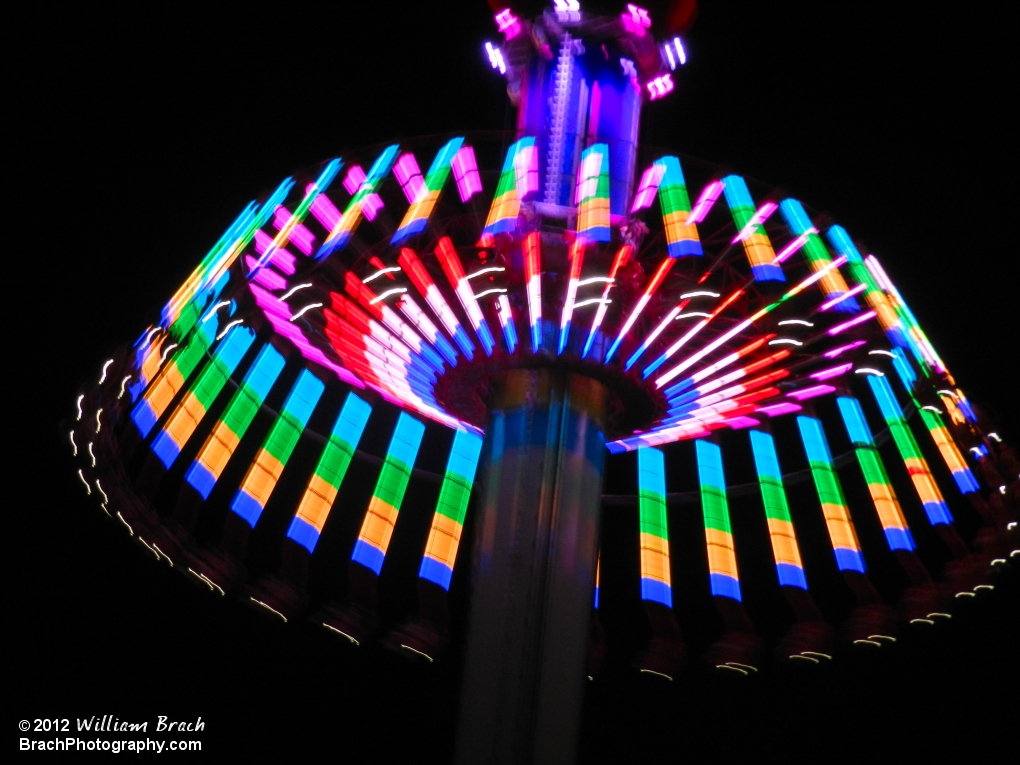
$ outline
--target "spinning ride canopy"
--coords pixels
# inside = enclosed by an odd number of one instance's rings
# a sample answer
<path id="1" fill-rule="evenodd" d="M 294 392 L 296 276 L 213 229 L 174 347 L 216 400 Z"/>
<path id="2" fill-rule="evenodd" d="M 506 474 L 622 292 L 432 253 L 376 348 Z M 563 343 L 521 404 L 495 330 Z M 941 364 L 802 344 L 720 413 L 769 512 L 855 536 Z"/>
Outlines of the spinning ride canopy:
<path id="1" fill-rule="evenodd" d="M 492 435 L 516 414 L 555 399 L 595 423 L 579 447 L 593 481 L 634 479 L 628 497 L 606 496 L 606 513 L 636 507 L 634 569 L 588 561 L 596 609 L 603 580 L 631 581 L 651 624 L 652 640 L 639 668 L 670 676 L 684 651 L 673 598 L 710 596 L 725 626 L 709 657 L 722 670 L 747 673 L 760 663 L 760 640 L 743 604 L 751 593 L 782 592 L 795 618 L 775 635 L 781 659 L 814 663 L 832 654 L 831 607 L 814 599 L 839 578 L 853 599 L 844 638 L 851 644 L 881 645 L 904 623 L 927 624 L 945 616 L 949 601 L 988 586 L 986 572 L 1015 553 L 1018 482 L 1014 454 L 976 414 L 880 264 L 840 225 L 811 213 L 801 202 L 712 166 L 636 146 L 641 104 L 669 94 L 684 51 L 679 39 L 656 43 L 637 8 L 617 19 L 589 18 L 567 9 L 527 22 L 502 12 L 496 19 L 506 42 L 487 46 L 491 62 L 507 75 L 519 117 L 515 134 L 412 141 L 351 153 L 290 179 L 244 209 L 133 347 L 104 364 L 99 382 L 82 392 L 70 438 L 84 487 L 147 548 L 219 594 L 233 593 L 286 619 L 305 613 L 357 643 L 375 630 L 376 585 L 398 528 L 405 496 L 439 485 L 432 521 L 405 532 L 404 549 L 418 548 L 420 615 L 397 643 L 431 659 L 445 633 L 445 605 L 475 484 L 492 478 L 509 443 Z M 347 600 L 335 607 L 308 560 L 324 551 L 348 561 Z M 275 574 L 247 585 L 246 555 L 253 540 L 283 548 Z M 353 474 L 370 471 L 374 487 L 366 508 L 344 497 Z M 444 473 L 415 468 L 436 444 L 448 445 Z M 701 506 L 700 534 L 670 541 L 670 526 L 686 529 Z M 872 579 L 898 566 L 905 588 Z M 731 475 L 753 468 L 755 480 L 734 487 Z"/>

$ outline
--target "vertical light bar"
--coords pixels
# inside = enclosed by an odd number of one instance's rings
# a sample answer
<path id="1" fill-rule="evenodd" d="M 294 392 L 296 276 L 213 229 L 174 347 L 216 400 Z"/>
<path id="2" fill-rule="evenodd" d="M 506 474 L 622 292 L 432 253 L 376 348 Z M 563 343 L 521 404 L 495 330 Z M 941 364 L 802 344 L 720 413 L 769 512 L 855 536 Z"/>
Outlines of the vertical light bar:
<path id="1" fill-rule="evenodd" d="M 442 187 L 450 173 L 452 160 L 463 144 L 465 138 L 459 137 L 451 140 L 441 148 L 434 160 L 426 177 L 424 183 L 393 236 L 390 243 L 396 245 L 409 236 L 423 231 L 438 199 Z"/>
<path id="2" fill-rule="evenodd" d="M 666 501 L 664 457 L 662 451 L 647 447 L 637 449 L 638 463 L 641 594 L 642 599 L 660 603 L 672 608 L 672 598 Z"/>
<path id="3" fill-rule="evenodd" d="M 695 442 L 706 536 L 711 591 L 713 595 L 727 597 L 740 601 L 741 595 L 735 552 L 729 516 L 724 474 L 719 445 L 698 438 Z"/>
<path id="4" fill-rule="evenodd" d="M 336 497 L 338 491 L 362 435 L 372 407 L 353 393 L 349 393 L 302 498 L 287 533 L 288 537 L 298 544 L 313 552 Z"/>
<path id="5" fill-rule="evenodd" d="M 498 296 L 497 309 L 497 313 L 503 332 L 505 341 L 507 345 L 508 353 L 513 354 L 516 348 L 518 341 L 514 320 L 509 299 L 504 293 Z"/>
<path id="6" fill-rule="evenodd" d="M 615 283 L 615 279 L 619 270 L 628 260 L 634 249 L 633 244 L 622 244 L 618 250 L 613 262 L 609 275 L 610 281 L 606 283 L 587 339 L 582 354 L 582 358 L 586 357 L 591 348 L 608 309 L 609 300 L 608 295 Z"/>
<path id="7" fill-rule="evenodd" d="M 790 515 L 773 438 L 770 434 L 757 430 L 750 430 L 750 437 L 779 581 L 781 585 L 807 589 L 806 579 L 793 524 Z"/>
<path id="8" fill-rule="evenodd" d="M 381 180 L 388 174 L 395 160 L 399 147 L 394 144 L 385 149 L 372 166 L 365 180 L 349 202 L 342 216 L 321 246 L 314 258 L 320 260 L 330 255 L 333 251 L 344 247 L 360 222 L 368 198 L 375 193 Z"/>
<path id="9" fill-rule="evenodd" d="M 483 239 L 501 233 L 507 233 L 515 230 L 521 201 L 517 190 L 516 167 L 517 155 L 523 148 L 535 146 L 535 138 L 525 137 L 513 144 L 508 151 L 486 223 L 483 229 Z"/>
<path id="10" fill-rule="evenodd" d="M 584 237 L 591 241 L 605 242 L 610 240 L 609 160 L 608 144 L 599 143 L 586 148 L 582 153 L 578 170 L 577 191 L 578 215 L 576 229 L 579 238 Z"/>
<path id="11" fill-rule="evenodd" d="M 856 453 L 890 549 L 913 551 L 915 547 L 914 541 L 882 462 L 859 402 L 852 397 L 837 397 L 837 403 Z"/>
<path id="12" fill-rule="evenodd" d="M 703 252 L 696 226 L 691 219 L 691 206 L 684 178 L 678 158 L 674 156 L 666 156 L 656 160 L 655 165 L 663 167 L 664 172 L 658 191 L 669 256 L 673 258 L 688 256 L 701 256 Z"/>
<path id="13" fill-rule="evenodd" d="M 495 346 L 493 338 L 483 314 L 479 307 L 455 249 L 448 236 L 443 236 L 437 241 L 436 255 L 445 273 L 473 327 L 487 355 L 491 356 Z"/>
<path id="14" fill-rule="evenodd" d="M 534 231 L 526 235 L 522 246 L 524 262 L 525 281 L 527 293 L 532 343 L 532 352 L 536 354 L 541 346 L 542 321 L 541 272 L 540 232 Z"/>
<path id="15" fill-rule="evenodd" d="M 448 590 L 458 549 L 482 443 L 480 436 L 464 431 L 456 431 L 423 559 L 420 567 L 419 576 Z"/>
<path id="16" fill-rule="evenodd" d="M 352 554 L 352 560 L 379 574 L 384 560 L 424 431 L 424 425 L 406 414 L 401 413 L 378 481 Z"/>
<path id="17" fill-rule="evenodd" d="M 779 206 L 780 211 L 792 236 L 804 239 L 803 248 L 805 256 L 812 271 L 820 271 L 831 263 L 829 254 L 801 203 L 795 199 L 789 198 L 782 201 Z M 843 297 L 834 306 L 837 311 L 857 311 L 859 307 L 853 297 L 847 295 L 849 288 L 838 270 L 830 269 L 820 282 L 821 289 L 830 301 Z"/>
<path id="18" fill-rule="evenodd" d="M 646 286 L 645 291 L 636 303 L 606 355 L 605 359 L 606 363 L 611 359 L 615 352 L 650 300 L 653 294 L 662 283 L 677 260 L 671 257 L 667 257 L 662 262 Z"/>
<path id="19" fill-rule="evenodd" d="M 785 281 L 782 268 L 774 263 L 775 253 L 762 224 L 754 221 L 756 211 L 748 187 L 741 176 L 729 175 L 723 179 L 723 191 L 737 230 L 741 232 L 743 246 L 751 268 L 755 281 Z"/>
<path id="20" fill-rule="evenodd" d="M 217 321 L 209 321 L 199 326 L 185 346 L 175 351 L 170 361 L 159 373 L 131 412 L 131 417 L 143 438 L 147 436 L 198 365 L 214 340 L 217 325 Z"/>
<path id="21" fill-rule="evenodd" d="M 443 297 L 434 281 L 417 256 L 410 248 L 401 248 L 398 262 L 460 349 L 469 360 L 473 360 L 474 346 L 466 332 Z"/>
<path id="22" fill-rule="evenodd" d="M 472 147 L 465 145 L 457 152 L 452 161 L 452 167 L 459 194 L 462 202 L 467 203 L 473 195 L 483 190 L 478 171 L 474 153 Z"/>
<path id="23" fill-rule="evenodd" d="M 952 523 L 952 515 L 906 423 L 901 409 L 886 378 L 878 375 L 868 375 L 868 381 L 920 498 L 930 522 L 934 525 Z"/>
<path id="24" fill-rule="evenodd" d="M 980 487 L 955 443 L 952 439 L 939 414 L 928 409 L 919 407 L 918 410 L 924 423 L 951 473 L 960 491 L 965 494 L 977 491 Z"/>
<path id="25" fill-rule="evenodd" d="M 217 348 L 212 358 L 189 389 L 162 429 L 153 440 L 152 450 L 167 468 L 171 466 L 207 412 L 240 361 L 254 341 L 255 333 L 247 327 L 235 326 L 227 334 Z"/>
<path id="26" fill-rule="evenodd" d="M 814 417 L 798 416 L 797 421 L 820 502 L 838 567 L 842 571 L 850 570 L 865 573 L 864 561 L 854 527 L 842 491 L 820 421 Z"/>
<path id="27" fill-rule="evenodd" d="M 203 498 L 207 498 L 254 417 L 285 364 L 283 356 L 270 345 L 265 345 L 248 371 L 241 385 L 234 395 L 185 475 L 185 479 Z"/>
<path id="28" fill-rule="evenodd" d="M 576 293 L 584 258 L 586 243 L 584 235 L 580 235 L 571 243 L 569 251 L 570 268 L 561 317 L 557 353 L 562 354 L 566 346 L 569 334 Z"/>
<path id="29" fill-rule="evenodd" d="M 231 504 L 231 510 L 246 521 L 254 528 L 268 501 L 325 387 L 323 383 L 307 369 L 303 369 L 287 398 L 280 413 L 250 467 Z"/>

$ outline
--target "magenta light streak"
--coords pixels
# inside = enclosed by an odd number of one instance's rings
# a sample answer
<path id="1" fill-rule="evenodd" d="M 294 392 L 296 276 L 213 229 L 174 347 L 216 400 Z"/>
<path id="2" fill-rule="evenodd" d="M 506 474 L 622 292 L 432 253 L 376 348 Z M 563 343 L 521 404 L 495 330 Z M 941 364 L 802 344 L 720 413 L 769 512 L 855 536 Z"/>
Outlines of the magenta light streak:
<path id="1" fill-rule="evenodd" d="M 849 328 L 862 323 L 876 316 L 876 311 L 872 310 L 827 330 L 827 335 L 834 336 Z"/>
<path id="2" fill-rule="evenodd" d="M 452 167 L 461 201 L 466 203 L 474 194 L 482 191 L 482 187 L 473 150 L 470 146 L 464 145 L 455 155 L 452 161 Z"/>
<path id="3" fill-rule="evenodd" d="M 775 203 L 770 201 L 764 203 L 759 210 L 754 213 L 749 221 L 732 241 L 731 243 L 735 244 L 744 240 L 754 232 L 755 227 L 763 223 L 779 206 Z"/>
<path id="4" fill-rule="evenodd" d="M 799 236 L 787 245 L 775 258 L 773 264 L 781 264 L 793 254 L 801 249 L 807 241 L 811 234 L 817 234 L 817 229 L 812 227 Z"/>
<path id="5" fill-rule="evenodd" d="M 338 224 L 342 216 L 340 212 L 323 192 L 316 197 L 311 206 L 311 212 L 316 218 L 327 230 L 332 231 Z"/>
<path id="6" fill-rule="evenodd" d="M 413 154 L 405 153 L 399 157 L 393 168 L 393 172 L 399 183 L 408 202 L 412 204 L 417 201 L 425 184 L 419 167 Z"/>
<path id="7" fill-rule="evenodd" d="M 696 224 L 701 222 L 705 217 L 723 190 L 725 184 L 720 180 L 716 180 L 705 187 L 687 219 L 687 224 Z"/>
<path id="8" fill-rule="evenodd" d="M 508 41 L 520 33 L 521 29 L 519 19 L 513 15 L 509 8 L 505 8 L 496 14 L 494 18 L 497 24 L 499 31 L 504 33 Z"/>
<path id="9" fill-rule="evenodd" d="M 663 176 L 665 172 L 665 165 L 657 164 L 653 164 L 644 171 L 639 186 L 639 190 L 635 197 L 631 211 L 632 213 L 650 206 L 657 192 Z"/>
<path id="10" fill-rule="evenodd" d="M 846 363 L 841 365 L 817 372 L 808 376 L 811 378 L 820 381 L 820 382 L 826 380 L 842 375 L 851 369 L 853 365 L 852 363 Z"/>
<path id="11" fill-rule="evenodd" d="M 674 88 L 674 84 L 671 75 L 668 73 L 655 78 L 646 84 L 650 96 L 650 100 L 656 100 L 670 93 Z"/>
<path id="12" fill-rule="evenodd" d="M 853 296 L 865 290 L 867 285 L 865 284 L 861 284 L 848 291 L 822 304 L 819 308 L 820 311 L 825 311 Z"/>
<path id="13" fill-rule="evenodd" d="M 272 270 L 267 266 L 257 271 L 254 276 L 253 280 L 271 290 L 277 290 L 284 289 L 287 285 L 287 281 L 284 277 Z M 258 262 L 255 258 L 245 255 L 245 262 L 247 269 L 251 272 L 257 267 Z"/>
<path id="14" fill-rule="evenodd" d="M 759 408 L 758 412 L 765 414 L 770 417 L 780 416 L 781 415 L 801 411 L 802 407 L 796 404 L 784 402 L 779 404 L 772 405 Z"/>
<path id="15" fill-rule="evenodd" d="M 296 258 L 284 248 L 278 247 L 273 251 L 269 262 L 285 274 L 290 275 L 294 273 L 296 269 Z M 261 230 L 257 230 L 254 239 L 256 252 L 261 256 L 269 249 L 274 239 Z"/>
<path id="16" fill-rule="evenodd" d="M 289 236 L 289 241 L 306 256 L 311 256 L 314 248 L 315 237 L 309 229 L 302 224 L 298 224 L 293 227 Z M 276 207 L 273 224 L 276 229 L 280 230 L 289 223 L 293 216 L 283 205 Z M 306 196 L 314 189 L 318 187 L 312 182 L 305 189 Z"/>
<path id="17" fill-rule="evenodd" d="M 342 182 L 344 187 L 353 197 L 367 179 L 365 172 L 359 165 L 354 165 L 349 168 L 348 172 Z M 380 209 L 384 206 L 380 197 L 377 194 L 373 193 L 366 196 L 362 203 L 362 212 L 369 221 L 373 220 Z"/>
<path id="18" fill-rule="evenodd" d="M 835 348 L 822 354 L 826 358 L 831 359 L 837 357 L 846 351 L 851 350 L 867 343 L 863 340 L 858 340 L 846 345 Z"/>
<path id="19" fill-rule="evenodd" d="M 723 423 L 733 429 L 738 429 L 758 426 L 761 424 L 759 420 L 744 416 L 740 416 L 730 419 L 722 420 Z"/>
<path id="20" fill-rule="evenodd" d="M 801 401 L 829 393 L 833 392 L 837 389 L 830 385 L 823 384 L 787 393 L 787 396 Z"/>

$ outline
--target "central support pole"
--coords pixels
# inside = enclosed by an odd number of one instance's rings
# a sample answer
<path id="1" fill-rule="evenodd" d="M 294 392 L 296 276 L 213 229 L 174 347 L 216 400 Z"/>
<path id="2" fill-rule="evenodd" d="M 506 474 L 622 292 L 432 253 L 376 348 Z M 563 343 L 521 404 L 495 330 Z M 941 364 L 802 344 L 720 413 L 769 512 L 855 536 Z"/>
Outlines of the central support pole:
<path id="1" fill-rule="evenodd" d="M 603 467 L 606 389 L 596 380 L 559 370 L 530 369 L 509 371 L 495 383 L 488 429 L 486 483 L 475 537 L 473 590 L 457 748 L 457 762 L 463 765 L 545 763 L 560 765 L 574 761 L 586 679 L 587 644 L 593 605 Z"/>

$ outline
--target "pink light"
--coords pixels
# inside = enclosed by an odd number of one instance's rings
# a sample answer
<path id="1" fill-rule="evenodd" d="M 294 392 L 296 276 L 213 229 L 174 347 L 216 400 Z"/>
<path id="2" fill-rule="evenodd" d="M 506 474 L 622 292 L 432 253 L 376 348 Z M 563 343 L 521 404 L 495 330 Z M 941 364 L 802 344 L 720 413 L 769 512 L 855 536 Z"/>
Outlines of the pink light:
<path id="1" fill-rule="evenodd" d="M 872 310 L 827 330 L 827 335 L 834 336 L 849 328 L 862 323 L 876 316 L 876 311 Z"/>
<path id="2" fill-rule="evenodd" d="M 754 213 L 751 218 L 731 243 L 734 244 L 744 240 L 754 232 L 755 227 L 763 223 L 779 206 L 773 202 L 769 201 L 764 203 L 759 210 Z"/>
<path id="3" fill-rule="evenodd" d="M 494 17 L 500 32 L 504 33 L 505 37 L 508 41 L 520 33 L 521 27 L 518 18 L 514 16 L 509 8 L 505 8 L 498 13 Z"/>
<path id="4" fill-rule="evenodd" d="M 721 180 L 715 180 L 705 187 L 687 219 L 687 224 L 696 224 L 701 222 L 705 217 L 715 202 L 723 191 L 724 185 Z"/>
<path id="5" fill-rule="evenodd" d="M 830 385 L 823 384 L 795 391 L 789 392 L 787 396 L 801 401 L 829 393 L 833 392 L 837 389 Z"/>
<path id="6" fill-rule="evenodd" d="M 631 211 L 632 213 L 650 206 L 657 192 L 665 171 L 665 165 L 657 164 L 653 164 L 644 171 L 639 185 L 639 189 L 634 200 Z"/>
<path id="7" fill-rule="evenodd" d="M 306 256 L 311 256 L 314 246 L 315 237 L 307 227 L 300 223 L 293 226 L 289 235 L 289 241 Z M 277 230 L 281 230 L 293 220 L 293 216 L 283 205 L 276 207 L 273 224 Z M 316 188 L 313 182 L 306 187 L 306 195 Z"/>
<path id="8" fill-rule="evenodd" d="M 267 266 L 256 272 L 253 278 L 255 282 L 261 284 L 271 290 L 279 290 L 286 288 L 287 282 L 285 278 Z M 245 260 L 246 266 L 250 272 L 257 267 L 258 262 L 255 258 L 246 255 Z"/>
<path id="9" fill-rule="evenodd" d="M 754 427 L 760 425 L 760 421 L 750 417 L 742 416 L 732 418 L 723 420 L 721 422 L 733 429 L 740 429 L 748 427 Z M 759 409 L 758 411 L 763 411 Z"/>
<path id="10" fill-rule="evenodd" d="M 331 231 L 338 225 L 342 216 L 340 212 L 323 192 L 316 197 L 311 206 L 311 212 L 325 229 Z"/>
<path id="11" fill-rule="evenodd" d="M 819 309 L 821 312 L 827 310 L 849 298 L 865 290 L 867 285 L 861 284 L 852 289 L 822 304 Z"/>
<path id="12" fill-rule="evenodd" d="M 852 363 L 846 363 L 841 365 L 814 373 L 808 376 L 811 378 L 820 381 L 826 380 L 843 375 L 843 374 L 851 369 L 853 365 Z"/>
<path id="13" fill-rule="evenodd" d="M 525 279 L 528 301 L 530 325 L 532 337 L 532 351 L 536 353 L 541 345 L 541 324 L 542 308 L 541 285 L 540 242 L 540 233 L 536 231 L 526 235 L 523 245 Z"/>
<path id="14" fill-rule="evenodd" d="M 644 293 L 631 312 L 606 355 L 606 362 L 610 359 L 626 335 L 637 320 L 643 310 L 647 305 L 656 289 L 660 286 L 677 260 L 667 256 L 662 262 L 645 289 Z"/>
<path id="15" fill-rule="evenodd" d="M 530 193 L 538 190 L 538 154 L 536 145 L 531 145 L 519 149 L 514 158 L 515 177 L 518 197 L 521 201 Z"/>
<path id="16" fill-rule="evenodd" d="M 830 359 L 835 358 L 846 351 L 851 350 L 867 343 L 863 340 L 858 340 L 846 345 L 835 348 L 822 354 L 826 358 Z"/>
<path id="17" fill-rule="evenodd" d="M 801 411 L 802 407 L 796 404 L 785 402 L 782 403 L 759 408 L 758 411 L 770 417 L 780 416 L 781 415 Z"/>
<path id="18" fill-rule="evenodd" d="M 652 80 L 646 84 L 651 100 L 656 100 L 666 95 L 674 89 L 674 84 L 670 74 L 666 73 Z"/>
<path id="19" fill-rule="evenodd" d="M 294 273 L 296 269 L 296 258 L 284 248 L 280 247 L 273 250 L 269 262 L 285 274 L 290 275 Z M 254 240 L 256 252 L 261 255 L 269 249 L 273 242 L 273 238 L 271 237 L 262 230 L 257 230 L 255 234 Z"/>
<path id="20" fill-rule="evenodd" d="M 778 265 L 782 263 L 806 244 L 810 235 L 817 233 L 817 229 L 811 227 L 806 231 L 791 242 L 776 256 L 773 262 Z"/>
<path id="21" fill-rule="evenodd" d="M 401 186 L 403 192 L 409 203 L 413 203 L 418 200 L 422 190 L 425 186 L 422 174 L 413 154 L 407 153 L 400 156 L 394 167 L 394 174 Z"/>
<path id="22" fill-rule="evenodd" d="M 646 29 L 650 28 L 651 23 L 648 11 L 633 4 L 627 4 L 627 12 L 620 15 L 626 30 L 640 37 L 644 36 Z"/>
<path id="23" fill-rule="evenodd" d="M 485 46 L 490 62 L 491 67 L 494 69 L 499 69 L 501 74 L 505 74 L 506 70 L 505 61 L 499 48 L 495 47 L 490 43 L 486 41 Z"/>
<path id="24" fill-rule="evenodd" d="M 473 150 L 470 146 L 464 145 L 455 155 L 451 163 L 461 201 L 466 203 L 474 194 L 482 191 L 482 187 Z"/>
<path id="25" fill-rule="evenodd" d="M 367 176 L 363 170 L 359 165 L 354 165 L 349 168 L 348 172 L 342 182 L 346 190 L 353 196 L 367 180 Z M 362 211 L 367 219 L 370 221 L 374 220 L 379 210 L 384 206 L 380 197 L 377 194 L 373 193 L 366 196 L 362 203 Z"/>

